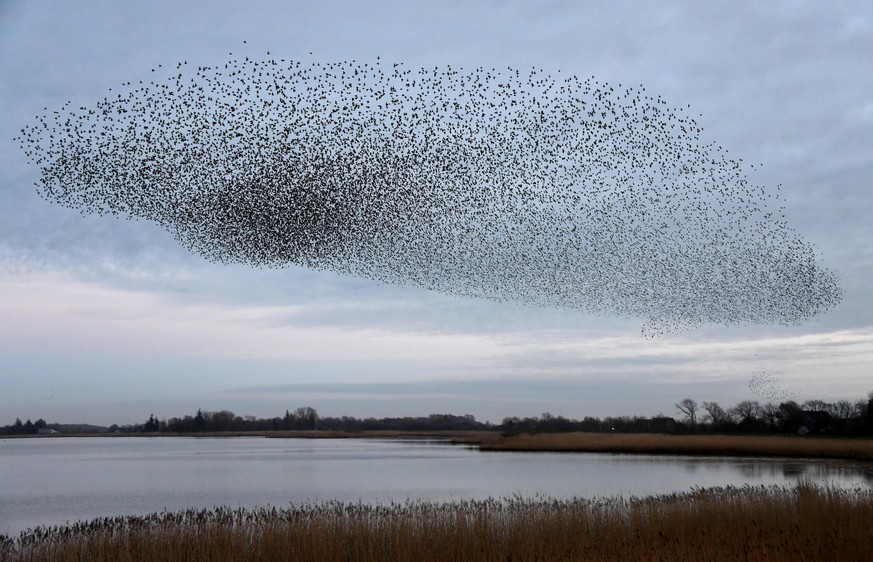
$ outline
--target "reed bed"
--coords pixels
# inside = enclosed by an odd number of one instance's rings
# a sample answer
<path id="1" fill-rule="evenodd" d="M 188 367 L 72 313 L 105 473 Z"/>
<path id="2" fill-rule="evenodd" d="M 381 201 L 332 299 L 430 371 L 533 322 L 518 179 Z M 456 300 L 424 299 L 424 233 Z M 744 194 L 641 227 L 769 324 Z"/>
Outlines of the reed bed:
<path id="1" fill-rule="evenodd" d="M 478 446 L 481 450 L 579 452 L 597 452 L 692 455 L 761 456 L 845 459 L 867 461 L 873 461 L 873 439 L 817 438 L 794 436 L 678 435 L 650 434 L 611 434 L 576 432 L 574 433 L 524 434 L 501 435 L 495 433 L 473 437 L 461 441 Z"/>
<path id="2" fill-rule="evenodd" d="M 274 561 L 510 561 L 593 560 L 600 561 L 705 560 L 792 561 L 816 560 L 867 561 L 873 559 L 873 489 L 848 490 L 802 482 L 792 487 L 723 487 L 653 497 L 556 500 L 519 498 L 441 503 L 420 501 L 378 506 L 334 502 L 281 508 L 192 510 L 135 517 L 105 518 L 67 526 L 41 527 L 22 532 L 16 539 L 0 538 L 0 561 L 224 561 L 251 560 Z"/>

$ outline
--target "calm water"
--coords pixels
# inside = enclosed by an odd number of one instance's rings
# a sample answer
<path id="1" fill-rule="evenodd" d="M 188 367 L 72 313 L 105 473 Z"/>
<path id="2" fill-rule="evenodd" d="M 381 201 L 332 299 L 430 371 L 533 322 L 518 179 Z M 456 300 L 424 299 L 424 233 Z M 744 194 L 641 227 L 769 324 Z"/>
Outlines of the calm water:
<path id="1" fill-rule="evenodd" d="M 669 493 L 702 486 L 791 483 L 801 478 L 847 486 L 873 487 L 873 464 L 736 458 L 674 457 L 576 453 L 485 453 L 436 441 L 348 439 L 322 440 L 247 438 L 110 438 L 0 439 L 0 533 L 16 534 L 27 527 L 112 515 L 140 514 L 193 507 L 278 505 L 327 500 L 374 503 L 418 499 L 442 500 L 541 495 L 560 498 Z"/>

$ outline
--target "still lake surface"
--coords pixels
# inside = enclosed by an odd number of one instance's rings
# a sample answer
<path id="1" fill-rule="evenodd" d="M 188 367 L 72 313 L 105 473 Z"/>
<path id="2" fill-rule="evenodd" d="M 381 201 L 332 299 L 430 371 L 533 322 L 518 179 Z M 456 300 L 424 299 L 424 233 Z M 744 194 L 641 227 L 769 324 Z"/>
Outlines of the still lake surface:
<path id="1" fill-rule="evenodd" d="M 347 502 L 385 503 L 419 499 L 442 501 L 520 496 L 561 498 L 648 495 L 686 491 L 695 487 L 788 484 L 804 479 L 847 487 L 873 488 L 873 464 L 817 460 L 692 457 L 581 453 L 534 453 L 484 452 L 433 440 L 214 438 L 152 437 L 110 437 L 98 438 L 0 439 L 0 533 L 15 535 L 25 528 L 116 515 L 133 515 L 223 505 L 248 507 L 337 500 Z"/>

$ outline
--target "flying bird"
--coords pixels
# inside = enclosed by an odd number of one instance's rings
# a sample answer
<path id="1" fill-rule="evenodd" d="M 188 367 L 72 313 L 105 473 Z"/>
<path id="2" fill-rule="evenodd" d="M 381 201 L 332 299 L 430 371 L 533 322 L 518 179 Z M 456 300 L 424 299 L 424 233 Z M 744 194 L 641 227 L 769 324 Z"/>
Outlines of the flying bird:
<path id="1" fill-rule="evenodd" d="M 180 63 L 164 77 L 158 69 L 151 81 L 130 82 L 90 107 L 49 109 L 19 134 L 20 146 L 41 173 L 36 189 L 47 200 L 84 211 L 153 221 L 193 252 L 213 261 L 271 267 L 301 266 L 454 295 L 642 319 L 647 336 L 708 323 L 798 324 L 837 305 L 843 295 L 836 274 L 821 265 L 816 250 L 785 222 L 782 197 L 747 177 L 752 169 L 716 143 L 704 143 L 698 121 L 641 87 L 614 87 L 592 78 L 555 77 L 536 69 L 408 68 L 404 65 L 349 61 L 324 63 L 244 58 L 194 69 Z"/>

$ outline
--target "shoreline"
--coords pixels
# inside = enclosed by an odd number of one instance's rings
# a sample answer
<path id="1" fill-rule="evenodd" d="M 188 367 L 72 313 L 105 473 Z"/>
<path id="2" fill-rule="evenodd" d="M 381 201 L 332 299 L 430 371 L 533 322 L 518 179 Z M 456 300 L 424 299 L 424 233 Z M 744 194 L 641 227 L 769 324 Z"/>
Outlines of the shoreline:
<path id="1" fill-rule="evenodd" d="M 476 445 L 480 451 L 621 453 L 628 454 L 728 457 L 763 457 L 809 459 L 825 459 L 851 461 L 873 462 L 873 439 L 786 436 L 706 435 L 624 434 L 578 433 L 503 434 L 489 435 L 481 439 L 472 439 L 468 442 Z"/>
<path id="2" fill-rule="evenodd" d="M 284 439 L 405 439 L 438 440 L 487 452 L 527 452 L 606 453 L 685 456 L 760 457 L 824 459 L 873 462 L 873 439 L 769 435 L 714 435 L 620 434 L 575 432 L 569 433 L 525 433 L 509 434 L 485 431 L 403 431 L 385 430 L 363 431 L 303 430 L 278 430 L 272 431 L 232 432 L 158 433 L 92 433 L 49 435 L 6 435 L 0 439 L 43 439 L 97 437 L 103 438 L 126 437 L 160 438 L 165 437 L 212 438 L 257 437 Z"/>
<path id="3" fill-rule="evenodd" d="M 435 439 L 443 440 L 464 439 L 474 439 L 492 433 L 487 431 L 456 431 L 452 430 L 434 431 L 365 430 L 357 431 L 333 430 L 268 430 L 264 431 L 221 431 L 199 432 L 134 432 L 116 433 L 105 432 L 14 435 L 0 435 L 0 439 L 38 439 L 89 438 L 115 438 L 122 437 L 155 438 L 169 437 L 206 438 L 259 437 L 282 439 Z"/>

